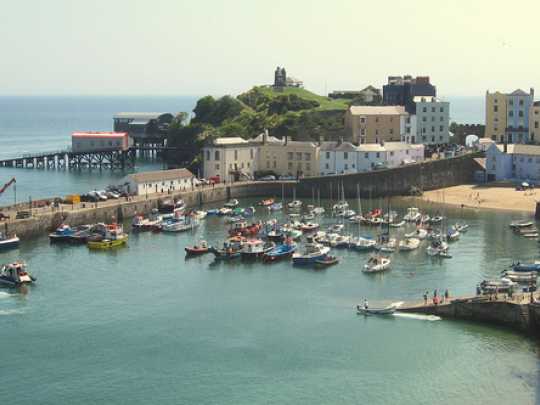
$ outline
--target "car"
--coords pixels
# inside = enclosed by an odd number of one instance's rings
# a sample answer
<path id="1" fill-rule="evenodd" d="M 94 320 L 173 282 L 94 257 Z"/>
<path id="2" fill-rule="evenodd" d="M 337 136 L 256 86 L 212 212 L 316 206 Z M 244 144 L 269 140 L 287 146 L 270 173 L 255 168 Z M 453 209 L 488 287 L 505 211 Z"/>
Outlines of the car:
<path id="1" fill-rule="evenodd" d="M 279 177 L 279 180 L 296 180 L 296 177 L 291 175 L 283 175 Z"/>
<path id="2" fill-rule="evenodd" d="M 262 181 L 275 181 L 276 179 L 276 177 L 272 175 L 269 175 L 261 177 L 257 180 Z"/>
<path id="3" fill-rule="evenodd" d="M 107 198 L 117 199 L 120 198 L 120 194 L 114 191 L 107 191 L 105 194 Z"/>

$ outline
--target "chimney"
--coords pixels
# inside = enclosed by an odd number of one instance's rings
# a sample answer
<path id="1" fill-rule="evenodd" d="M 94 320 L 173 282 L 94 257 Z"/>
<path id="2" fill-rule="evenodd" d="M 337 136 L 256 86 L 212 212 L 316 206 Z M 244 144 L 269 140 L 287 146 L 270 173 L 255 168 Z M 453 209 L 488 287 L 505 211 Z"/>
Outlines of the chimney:
<path id="1" fill-rule="evenodd" d="M 318 144 L 319 146 L 322 145 L 323 141 L 323 136 L 321 135 L 319 135 L 318 140 Z"/>
<path id="2" fill-rule="evenodd" d="M 285 134 L 284 138 L 285 142 L 284 140 L 284 146 L 287 146 L 288 142 L 288 136 L 289 135 Z"/>
<path id="3" fill-rule="evenodd" d="M 267 142 L 268 136 L 268 129 L 265 129 L 263 135 L 263 144 L 264 146 Z"/>
<path id="4" fill-rule="evenodd" d="M 534 88 L 531 87 L 530 90 L 530 94 L 533 99 L 534 99 Z"/>
<path id="5" fill-rule="evenodd" d="M 343 138 L 341 135 L 338 139 L 338 143 L 337 146 L 341 145 L 343 142 Z"/>

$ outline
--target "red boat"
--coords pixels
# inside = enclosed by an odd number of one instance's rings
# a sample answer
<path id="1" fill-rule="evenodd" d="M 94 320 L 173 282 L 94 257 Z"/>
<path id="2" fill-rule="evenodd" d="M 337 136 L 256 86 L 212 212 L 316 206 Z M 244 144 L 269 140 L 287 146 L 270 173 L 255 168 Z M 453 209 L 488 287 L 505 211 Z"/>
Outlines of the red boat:
<path id="1" fill-rule="evenodd" d="M 209 252 L 209 248 L 207 243 L 206 241 L 202 241 L 197 245 L 185 247 L 186 255 L 189 256 L 201 255 Z"/>
<path id="2" fill-rule="evenodd" d="M 253 236 L 258 234 L 261 228 L 261 224 L 253 224 L 248 226 L 245 222 L 240 222 L 233 224 L 233 227 L 229 230 L 229 234 L 232 236 L 240 235 L 243 236 Z"/>
<path id="3" fill-rule="evenodd" d="M 272 198 L 268 198 L 270 199 L 264 199 L 258 203 L 258 205 L 263 206 L 271 206 L 274 202 L 275 200 Z"/>
<path id="4" fill-rule="evenodd" d="M 382 209 L 378 208 L 376 208 L 369 212 L 368 216 L 372 218 L 376 218 L 381 216 L 383 212 Z"/>

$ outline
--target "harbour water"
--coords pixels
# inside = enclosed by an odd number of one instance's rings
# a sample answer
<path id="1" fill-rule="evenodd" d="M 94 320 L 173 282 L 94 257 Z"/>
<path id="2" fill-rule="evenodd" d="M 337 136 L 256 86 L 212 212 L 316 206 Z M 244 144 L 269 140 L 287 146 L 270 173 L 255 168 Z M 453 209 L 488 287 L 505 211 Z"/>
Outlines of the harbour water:
<path id="1" fill-rule="evenodd" d="M 431 260 L 423 250 L 394 254 L 392 271 L 372 276 L 360 272 L 368 254 L 335 249 L 342 263 L 323 271 L 295 268 L 285 262 L 268 265 L 257 263 L 214 263 L 211 255 L 185 260 L 183 248 L 201 238 L 215 244 L 224 238 L 227 228 L 222 218 L 208 217 L 194 234 L 131 234 L 128 248 L 105 252 L 91 252 L 84 246 L 50 245 L 46 236 L 23 244 L 20 250 L 0 254 L 0 262 L 23 258 L 39 281 L 24 292 L 0 289 L 0 328 L 4 349 L 0 355 L 1 397 L 8 404 L 100 403 L 223 404 L 273 403 L 288 404 L 489 403 L 540 404 L 540 363 L 538 342 L 508 330 L 456 321 L 356 316 L 353 306 L 367 297 L 371 303 L 419 299 L 425 290 L 449 288 L 451 295 L 473 294 L 477 281 L 496 277 L 513 258 L 537 258 L 538 243 L 517 237 L 508 230 L 508 223 L 519 215 L 502 213 L 447 211 L 451 221 L 464 217 L 471 229 L 451 246 L 452 260 Z M 392 207 L 403 212 L 409 202 L 392 201 Z M 371 233 L 374 229 L 362 228 L 361 233 Z M 365 208 L 378 203 L 364 201 Z M 240 201 L 245 207 L 255 201 Z"/>

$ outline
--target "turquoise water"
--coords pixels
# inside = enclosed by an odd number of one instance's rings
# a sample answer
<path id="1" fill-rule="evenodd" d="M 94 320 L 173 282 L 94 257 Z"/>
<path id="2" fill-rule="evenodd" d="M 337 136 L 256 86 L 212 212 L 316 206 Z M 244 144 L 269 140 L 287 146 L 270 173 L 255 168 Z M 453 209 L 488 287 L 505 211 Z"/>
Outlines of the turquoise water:
<path id="1" fill-rule="evenodd" d="M 45 237 L 23 244 L 19 251 L 0 254 L 0 262 L 23 258 L 39 281 L 24 292 L 0 289 L 0 331 L 4 349 L 0 357 L 0 396 L 5 404 L 96 404 L 252 404 L 256 403 L 289 404 L 435 404 L 531 404 L 540 403 L 540 366 L 538 342 L 507 330 L 462 322 L 398 318 L 358 317 L 352 307 L 366 296 L 371 303 L 418 299 L 425 290 L 449 288 L 452 295 L 472 294 L 476 283 L 485 277 L 494 277 L 514 258 L 535 258 L 538 252 L 537 243 L 516 237 L 508 230 L 507 223 L 520 215 L 449 211 L 450 217 L 465 216 L 471 227 L 451 248 L 455 258 L 443 261 L 432 260 L 422 251 L 394 255 L 392 271 L 372 277 L 360 271 L 368 255 L 340 250 L 333 252 L 341 258 L 341 264 L 323 271 L 294 268 L 287 263 L 268 265 L 240 262 L 215 264 L 209 255 L 185 261 L 183 248 L 202 237 L 214 244 L 222 240 L 227 229 L 221 218 L 208 218 L 195 234 L 131 234 L 128 248 L 107 252 L 90 252 L 83 246 L 50 245 Z M 373 232 L 368 228 L 362 228 L 362 233 Z"/>

